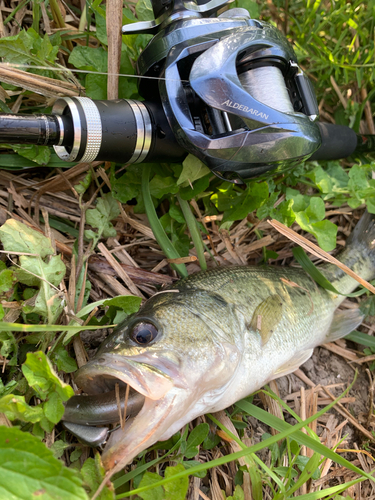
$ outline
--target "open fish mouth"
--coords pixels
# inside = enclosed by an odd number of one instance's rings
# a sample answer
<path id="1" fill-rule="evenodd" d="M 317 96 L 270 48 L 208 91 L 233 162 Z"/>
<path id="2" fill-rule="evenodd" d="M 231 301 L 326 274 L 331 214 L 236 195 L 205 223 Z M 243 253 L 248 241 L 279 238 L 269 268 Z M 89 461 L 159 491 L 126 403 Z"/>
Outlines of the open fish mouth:
<path id="1" fill-rule="evenodd" d="M 133 420 L 141 411 L 144 406 L 150 406 L 152 402 L 161 398 L 173 387 L 173 380 L 159 369 L 146 363 L 111 354 L 104 354 L 85 365 L 77 372 L 75 379 L 76 384 L 88 395 L 84 396 L 74 396 L 67 402 L 63 419 L 66 428 L 85 444 L 95 447 L 103 445 L 108 439 L 110 432 L 109 427 L 96 427 L 120 423 L 124 426 L 125 418 Z M 148 399 L 150 404 L 145 404 Z"/>

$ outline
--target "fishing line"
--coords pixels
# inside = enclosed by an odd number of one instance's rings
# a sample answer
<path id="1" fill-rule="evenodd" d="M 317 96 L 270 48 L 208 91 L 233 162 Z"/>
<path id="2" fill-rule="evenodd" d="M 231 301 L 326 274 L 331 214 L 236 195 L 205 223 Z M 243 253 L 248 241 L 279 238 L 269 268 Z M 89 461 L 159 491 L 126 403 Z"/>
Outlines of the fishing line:
<path id="1" fill-rule="evenodd" d="M 168 80 L 162 77 L 144 76 L 133 74 L 112 73 L 95 71 L 89 70 L 85 70 L 66 68 L 62 68 L 43 66 L 33 66 L 26 64 L 18 64 L 4 63 L 0 63 L 0 69 L 3 67 L 13 69 L 22 68 L 44 70 L 59 72 L 67 73 L 71 72 L 72 73 L 91 74 L 95 75 L 114 76 L 143 79 L 156 80 Z M 184 83 L 189 83 L 189 80 L 177 80 L 167 79 L 170 81 L 180 81 Z"/>
<path id="2" fill-rule="evenodd" d="M 284 112 L 293 112 L 293 107 L 289 97 L 282 72 L 279 68 L 271 66 L 265 66 L 252 69 L 238 75 L 241 84 L 246 91 L 256 100 L 274 109 Z M 143 76 L 135 74 L 112 73 L 77 69 L 52 67 L 40 65 L 41 66 L 32 66 L 28 64 L 0 63 L 0 67 L 15 69 L 19 68 L 34 69 L 66 73 L 68 78 L 70 73 L 87 74 L 107 76 L 113 76 L 142 79 L 167 81 L 165 77 Z M 176 81 L 189 84 L 189 80 L 168 79 L 168 81 Z"/>

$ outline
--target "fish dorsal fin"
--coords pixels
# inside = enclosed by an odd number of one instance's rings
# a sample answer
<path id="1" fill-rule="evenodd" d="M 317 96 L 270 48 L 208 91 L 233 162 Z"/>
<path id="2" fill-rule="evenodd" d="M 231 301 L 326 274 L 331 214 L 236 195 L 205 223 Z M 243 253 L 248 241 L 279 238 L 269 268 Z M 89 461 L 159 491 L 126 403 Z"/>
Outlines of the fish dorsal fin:
<path id="1" fill-rule="evenodd" d="M 295 354 L 292 359 L 288 360 L 286 363 L 276 370 L 273 378 L 278 378 L 292 373 L 296 370 L 305 362 L 310 358 L 313 352 L 313 349 L 307 349 Z"/>
<path id="2" fill-rule="evenodd" d="M 249 326 L 251 329 L 259 332 L 261 337 L 263 346 L 268 342 L 278 325 L 282 317 L 283 304 L 279 295 L 275 294 L 270 296 L 258 305 L 255 310 Z"/>
<path id="3" fill-rule="evenodd" d="M 364 318 L 364 316 L 358 307 L 357 309 L 337 310 L 335 311 L 331 325 L 326 337 L 326 342 L 331 342 L 341 338 L 349 334 L 361 324 Z"/>

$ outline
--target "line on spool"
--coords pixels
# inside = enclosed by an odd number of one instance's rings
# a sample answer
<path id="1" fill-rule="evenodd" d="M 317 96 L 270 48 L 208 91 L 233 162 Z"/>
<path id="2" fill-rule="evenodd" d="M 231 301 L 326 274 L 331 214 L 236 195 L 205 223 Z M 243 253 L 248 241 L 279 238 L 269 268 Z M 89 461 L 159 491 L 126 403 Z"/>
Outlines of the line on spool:
<path id="1" fill-rule="evenodd" d="M 274 109 L 282 112 L 291 113 L 294 111 L 285 83 L 283 75 L 280 69 L 274 66 L 263 66 L 261 67 L 253 68 L 239 75 L 239 80 L 246 91 L 256 100 Z"/>

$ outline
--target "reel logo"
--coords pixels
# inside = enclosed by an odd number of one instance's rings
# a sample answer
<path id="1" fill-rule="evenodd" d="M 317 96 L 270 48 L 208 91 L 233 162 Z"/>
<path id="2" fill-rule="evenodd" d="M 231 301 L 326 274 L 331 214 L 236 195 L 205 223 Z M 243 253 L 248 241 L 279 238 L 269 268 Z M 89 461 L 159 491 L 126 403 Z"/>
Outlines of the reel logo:
<path id="1" fill-rule="evenodd" d="M 227 100 L 222 103 L 222 105 L 226 105 L 226 106 L 231 108 L 236 109 L 243 111 L 247 113 L 251 113 L 253 115 L 257 116 L 266 120 L 268 120 L 269 116 L 269 115 L 252 108 L 250 108 L 246 106 L 235 102 L 234 104 L 231 100 Z"/>

